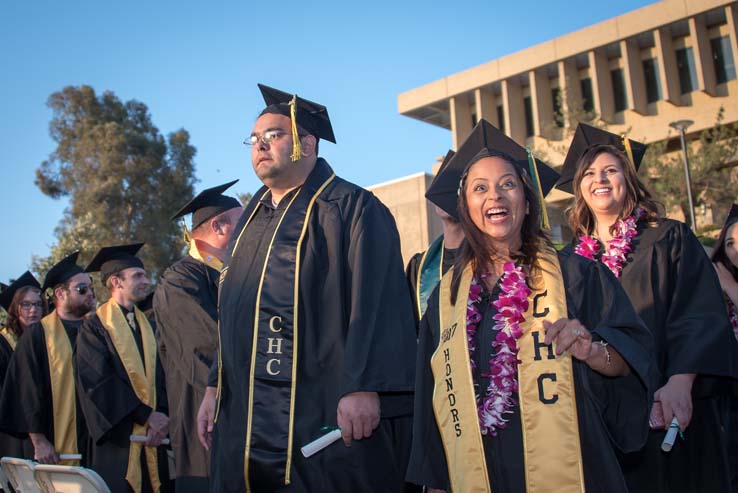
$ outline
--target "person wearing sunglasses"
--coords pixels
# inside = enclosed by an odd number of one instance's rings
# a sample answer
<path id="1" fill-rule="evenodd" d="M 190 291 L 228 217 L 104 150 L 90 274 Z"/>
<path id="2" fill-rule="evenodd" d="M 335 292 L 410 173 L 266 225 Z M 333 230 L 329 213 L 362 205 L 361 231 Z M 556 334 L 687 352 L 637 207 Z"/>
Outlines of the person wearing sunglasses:
<path id="1" fill-rule="evenodd" d="M 5 326 L 0 328 L 0 391 L 1 393 L 6 371 L 19 337 L 28 326 L 38 321 L 46 315 L 47 307 L 41 296 L 40 285 L 32 274 L 27 271 L 0 292 L 0 304 L 8 314 Z M 22 439 L 0 432 L 0 457 L 33 457 L 31 442 L 26 438 Z"/>
<path id="2" fill-rule="evenodd" d="M 52 464 L 79 465 L 80 461 L 60 461 L 60 454 L 82 454 L 82 465 L 86 465 L 87 453 L 87 429 L 75 397 L 73 355 L 78 331 L 86 314 L 94 308 L 96 302 L 91 279 L 76 262 L 79 252 L 74 252 L 53 266 L 48 272 L 41 288 L 44 293 L 47 289 L 53 293 L 54 311 L 40 320 L 27 326 L 24 335 L 19 339 L 8 368 L 0 399 L 0 430 L 15 436 L 28 435 L 33 445 L 33 458 L 42 463 Z M 29 305 L 30 311 L 34 312 L 35 306 Z"/>

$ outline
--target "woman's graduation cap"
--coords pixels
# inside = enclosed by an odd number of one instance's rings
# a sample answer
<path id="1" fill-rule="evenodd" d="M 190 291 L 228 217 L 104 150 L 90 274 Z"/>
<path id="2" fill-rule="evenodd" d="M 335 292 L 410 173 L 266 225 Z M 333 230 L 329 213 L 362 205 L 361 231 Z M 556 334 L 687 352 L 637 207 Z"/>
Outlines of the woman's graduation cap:
<path id="1" fill-rule="evenodd" d="M 234 180 L 224 184 L 203 190 L 198 194 L 171 217 L 172 221 L 177 219 L 186 215 L 192 214 L 192 219 L 191 224 L 193 230 L 211 218 L 236 207 L 241 207 L 241 203 L 235 198 L 229 196 L 223 195 L 224 191 L 240 180 Z"/>
<path id="2" fill-rule="evenodd" d="M 32 286 L 40 289 L 41 286 L 34 276 L 28 271 L 27 271 L 0 292 L 0 305 L 7 311 L 9 308 L 13 298 L 18 290 L 26 286 Z"/>
<path id="3" fill-rule="evenodd" d="M 458 220 L 458 195 L 460 191 L 461 180 L 468 170 L 469 166 L 483 157 L 494 156 L 499 156 L 510 162 L 531 178 L 542 208 L 542 220 L 547 228 L 547 217 L 544 199 L 560 176 L 557 172 L 541 161 L 536 159 L 529 150 L 519 145 L 483 118 L 475 126 L 471 134 L 452 157 L 447 156 L 448 162 L 444 162 L 436 177 L 425 194 L 426 198 L 438 206 L 450 215 Z"/>
<path id="4" fill-rule="evenodd" d="M 92 260 L 85 269 L 85 272 L 100 272 L 102 281 L 104 284 L 109 277 L 127 268 L 135 267 L 144 268 L 143 262 L 139 258 L 135 256 L 145 243 L 130 244 L 104 247 L 100 249 Z"/>
<path id="5" fill-rule="evenodd" d="M 302 151 L 297 126 L 301 127 L 307 132 L 317 138 L 336 143 L 332 127 L 326 107 L 317 103 L 301 98 L 295 94 L 291 94 L 262 84 L 257 84 L 267 106 L 261 113 L 261 115 L 268 113 L 280 114 L 291 119 L 293 145 L 292 162 L 298 161 L 302 156 Z"/>
<path id="6" fill-rule="evenodd" d="M 556 184 L 557 189 L 573 194 L 572 184 L 576 171 L 577 163 L 587 150 L 597 145 L 611 145 L 626 154 L 636 174 L 639 168 L 646 151 L 647 145 L 627 138 L 623 135 L 619 135 L 585 124 L 579 123 L 565 159 L 560 179 Z"/>
<path id="7" fill-rule="evenodd" d="M 72 277 L 77 274 L 85 272 L 83 268 L 76 264 L 77 259 L 79 255 L 80 251 L 75 251 L 54 265 L 47 273 L 42 286 L 42 292 L 49 288 L 53 288 L 65 282 Z"/>

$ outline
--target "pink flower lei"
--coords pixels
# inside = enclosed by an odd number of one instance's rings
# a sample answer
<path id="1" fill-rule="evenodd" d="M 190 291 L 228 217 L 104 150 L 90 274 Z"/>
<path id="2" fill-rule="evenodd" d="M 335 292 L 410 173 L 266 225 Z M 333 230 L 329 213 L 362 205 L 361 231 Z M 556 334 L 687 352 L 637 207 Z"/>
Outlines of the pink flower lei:
<path id="1" fill-rule="evenodd" d="M 503 415 L 511 413 L 511 408 L 517 404 L 516 396 L 518 391 L 517 368 L 520 362 L 517 357 L 518 351 L 517 341 L 522 335 L 520 324 L 526 319 L 522 316 L 527 310 L 529 305 L 528 298 L 531 292 L 526 283 L 527 277 L 522 268 L 517 266 L 512 262 L 507 262 L 504 266 L 504 273 L 500 282 L 502 291 L 497 300 L 490 303 L 498 310 L 493 319 L 497 322 L 492 329 L 498 333 L 491 345 L 494 353 L 489 362 L 489 370 L 480 375 L 489 378 L 489 384 L 484 398 L 477 394 L 477 404 L 481 433 L 496 436 L 496 430 L 505 428 L 507 421 Z M 482 317 L 478 307 L 481 300 L 482 288 L 481 281 L 474 277 L 471 284 L 467 304 L 467 336 L 472 372 L 476 372 L 476 364 L 473 357 L 475 350 L 474 337 Z"/>
<path id="2" fill-rule="evenodd" d="M 624 220 L 618 220 L 615 237 L 607 243 L 607 247 L 601 256 L 601 260 L 613 273 L 618 278 L 627 260 L 627 255 L 632 249 L 631 243 L 633 238 L 637 235 L 637 221 L 645 216 L 645 211 L 638 207 L 633 214 Z M 575 248 L 575 253 L 592 260 L 596 260 L 595 256 L 600 249 L 601 245 L 599 241 L 590 235 L 580 236 L 577 246 Z"/>

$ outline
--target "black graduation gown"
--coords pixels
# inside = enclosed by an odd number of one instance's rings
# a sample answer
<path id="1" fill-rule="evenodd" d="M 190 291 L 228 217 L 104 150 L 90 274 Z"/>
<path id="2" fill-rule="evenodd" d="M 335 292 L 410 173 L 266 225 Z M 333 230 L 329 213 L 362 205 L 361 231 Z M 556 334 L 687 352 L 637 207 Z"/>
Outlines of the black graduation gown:
<path id="1" fill-rule="evenodd" d="M 128 462 L 130 439 L 134 423 L 144 424 L 153 410 L 138 399 L 108 332 L 95 313 L 86 320 L 79 333 L 75 354 L 77 365 L 77 394 L 90 432 L 92 455 L 91 466 L 105 481 L 112 493 L 127 493 L 131 489 L 125 479 Z M 157 357 L 156 391 L 157 395 L 157 411 L 167 414 L 167 402 L 163 371 Z M 158 450 L 159 472 L 163 492 L 169 491 L 169 473 L 165 446 L 159 446 Z M 141 467 L 143 492 L 151 491 L 146 464 L 142 454 Z M 140 331 L 133 331 L 140 355 L 144 352 Z"/>
<path id="2" fill-rule="evenodd" d="M 0 432 L 0 458 L 4 457 L 33 458 L 33 448 L 29 438 L 23 438 Z M 13 353 L 13 349 L 4 337 L 0 336 L 0 395 L 2 392 L 3 382 Z"/>
<path id="3" fill-rule="evenodd" d="M 42 433 L 53 445 L 54 435 L 52 392 L 44 330 L 39 321 L 27 327 L 19 339 L 8 366 L 0 398 L 0 430 L 17 438 L 25 438 L 28 433 Z M 81 466 L 89 465 L 89 438 L 83 415 L 80 409 L 80 403 L 77 398 L 77 439 L 78 451 L 82 455 Z M 73 321 L 61 320 L 73 348 L 75 347 L 78 331 L 82 321 Z M 34 451 L 32 446 L 29 442 L 24 448 L 24 455 L 29 459 L 33 459 Z"/>
<path id="4" fill-rule="evenodd" d="M 592 333 L 595 340 L 605 340 L 623 356 L 630 366 L 632 372 L 628 377 L 611 378 L 600 375 L 578 360 L 573 360 L 574 378 L 586 492 L 627 492 L 615 453 L 616 449 L 629 451 L 639 449 L 646 440 L 651 391 L 647 388 L 654 382 L 653 365 L 650 354 L 653 345 L 650 335 L 611 273 L 601 266 L 573 255 L 559 253 L 569 317 L 576 318 Z M 414 483 L 448 490 L 448 470 L 444 450 L 432 407 L 434 383 L 429 361 L 437 347 L 439 336 L 439 292 L 437 288 L 431 296 L 421 327 L 416 374 L 416 393 L 412 452 L 407 478 Z M 520 414 L 517 406 L 506 427 L 498 432 L 496 437 L 482 436 L 491 487 L 494 493 L 525 492 L 525 471 Z M 486 369 L 491 355 L 495 308 L 482 301 L 479 308 L 484 311 L 483 320 L 477 333 L 476 354 L 477 368 Z M 486 389 L 489 380 L 480 376 L 478 371 L 474 373 L 476 389 Z M 491 296 L 496 297 L 500 289 L 496 288 Z"/>
<path id="5" fill-rule="evenodd" d="M 632 244 L 633 248 L 621 273 L 620 281 L 636 310 L 653 334 L 655 342 L 655 359 L 661 378 L 656 388 L 661 388 L 673 374 L 690 373 L 700 374 L 693 387 L 693 414 L 691 422 L 685 433 L 685 441 L 678 440 L 669 454 L 661 452 L 660 446 L 665 434 L 663 430 L 652 431 L 643 451 L 622 457 L 621 462 L 630 490 L 636 492 L 675 491 L 729 491 L 727 460 L 722 442 L 718 408 L 715 396 L 727 379 L 712 378 L 719 376 L 737 377 L 738 351 L 726 312 L 717 276 L 703 248 L 689 228 L 684 223 L 666 219 L 655 227 L 648 227 L 644 221 L 639 222 L 639 231 Z M 573 251 L 573 246 L 569 245 L 566 250 Z"/>
<path id="6" fill-rule="evenodd" d="M 337 177 L 318 196 L 307 225 L 300 271 L 299 297 L 300 341 L 299 345 L 294 420 L 294 442 L 291 485 L 287 489 L 294 492 L 311 491 L 391 492 L 403 489 L 406 452 L 396 450 L 398 428 L 393 426 L 397 420 L 409 420 L 412 411 L 413 365 L 416 343 L 411 303 L 403 271 L 398 234 L 394 220 L 387 208 L 369 192 Z M 280 214 L 292 195 L 285 197 L 275 212 L 268 194 L 260 210 L 246 230 L 226 266 L 228 270 L 221 285 L 219 310 L 222 363 L 222 396 L 213 438 L 211 488 L 219 492 L 241 492 L 245 490 L 244 457 L 255 300 L 257 287 L 268 246 Z M 381 394 L 381 423 L 369 439 L 354 441 L 349 449 L 338 441 L 309 459 L 303 457 L 299 448 L 325 433 L 322 426 L 336 426 L 336 411 L 339 399 L 344 395 L 355 391 L 375 391 Z M 330 174 L 330 167 L 320 158 L 304 186 Z M 235 233 L 236 238 L 254 205 L 261 198 L 262 189 L 247 208 Z M 259 485 L 262 478 L 250 474 L 253 491 L 264 491 Z"/>
<path id="7" fill-rule="evenodd" d="M 165 271 L 155 292 L 153 300 L 160 360 L 165 371 L 167 392 L 170 414 L 170 436 L 175 459 L 175 480 L 177 493 L 188 491 L 196 492 L 207 491 L 210 454 L 202 446 L 197 436 L 196 416 L 208 382 L 208 374 L 217 350 L 217 309 L 218 271 L 187 255 Z"/>

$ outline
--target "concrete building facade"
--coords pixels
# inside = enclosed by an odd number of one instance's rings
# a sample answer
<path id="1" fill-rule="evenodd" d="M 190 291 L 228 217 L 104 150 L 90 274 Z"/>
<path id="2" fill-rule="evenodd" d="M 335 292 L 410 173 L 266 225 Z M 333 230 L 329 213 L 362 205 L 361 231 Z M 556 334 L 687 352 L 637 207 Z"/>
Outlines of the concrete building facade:
<path id="1" fill-rule="evenodd" d="M 398 109 L 401 114 L 450 130 L 454 150 L 467 137 L 479 118 L 485 118 L 519 143 L 537 149 L 546 149 L 550 164 L 561 165 L 564 156 L 554 148 L 568 148 L 572 123 L 564 116 L 577 111 L 592 112 L 608 125 L 608 130 L 646 142 L 678 138 L 669 123 L 683 118 L 695 121 L 687 132 L 694 134 L 713 126 L 719 109 L 724 108 L 724 123 L 738 122 L 738 81 L 736 77 L 736 55 L 738 51 L 738 2 L 726 0 L 664 0 L 432 82 L 398 95 Z M 431 231 L 420 233 L 421 240 L 401 229 L 402 242 L 414 245 L 433 238 Z M 567 198 L 561 193 L 552 195 L 552 203 Z M 402 214 L 387 195 L 386 205 Z M 382 185 L 371 187 L 382 198 Z M 411 208 L 402 197 L 403 210 Z M 415 206 L 418 211 L 429 209 Z"/>

